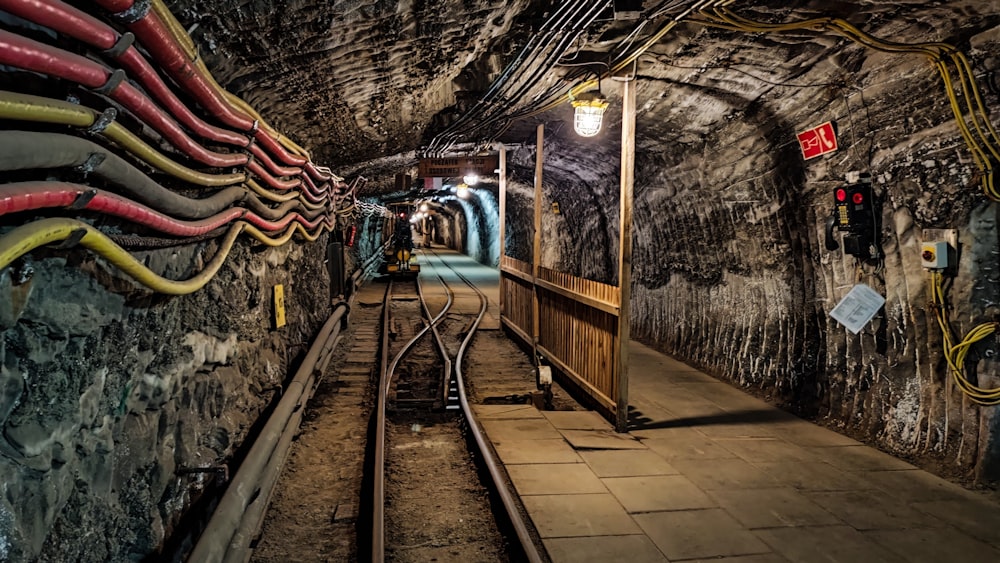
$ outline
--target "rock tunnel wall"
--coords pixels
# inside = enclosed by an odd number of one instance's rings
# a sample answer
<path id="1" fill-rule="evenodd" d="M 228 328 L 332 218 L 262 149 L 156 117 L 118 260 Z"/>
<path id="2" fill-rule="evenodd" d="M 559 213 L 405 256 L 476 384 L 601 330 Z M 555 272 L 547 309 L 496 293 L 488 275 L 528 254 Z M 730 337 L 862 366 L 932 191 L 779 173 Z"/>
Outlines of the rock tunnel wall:
<path id="1" fill-rule="evenodd" d="M 0 497 L 0 559 L 12 561 L 133 560 L 156 552 L 171 534 L 189 523 L 180 519 L 187 507 L 223 482 L 221 472 L 263 412 L 279 394 L 283 380 L 300 359 L 330 309 L 328 275 L 323 266 L 325 244 L 314 243 L 256 250 L 239 243 L 214 280 L 199 292 L 180 297 L 156 296 L 137 289 L 114 268 L 85 254 L 68 258 L 48 255 L 1 274 L 0 413 L 4 427 L 0 465 L 3 493 Z M 143 258 L 167 271 L 212 255 L 212 243 L 141 253 Z M 288 325 L 273 328 L 273 285 L 284 284 Z"/>
<path id="2" fill-rule="evenodd" d="M 769 36 L 745 41 L 743 60 L 757 61 L 756 79 L 729 72 L 721 79 L 694 68 L 683 83 L 668 79 L 639 79 L 635 198 L 632 321 L 633 337 L 780 404 L 952 476 L 993 480 L 1000 476 L 994 407 L 976 407 L 951 383 L 941 350 L 942 336 L 931 308 L 928 275 L 921 267 L 919 246 L 923 228 L 953 228 L 959 230 L 960 262 L 948 296 L 955 332 L 962 336 L 977 323 L 998 320 L 997 204 L 984 198 L 966 145 L 961 138 L 938 75 L 924 58 L 848 49 L 828 58 L 821 42 L 806 47 Z M 613 259 L 617 255 L 619 112 L 608 110 L 611 126 L 591 142 L 546 136 L 542 264 L 586 277 L 616 284 Z M 856 264 L 855 258 L 824 248 L 824 224 L 833 209 L 833 191 L 851 171 L 872 173 L 876 193 L 885 194 L 881 215 L 884 264 Z M 526 260 L 531 256 L 533 146 L 512 151 L 513 184 L 508 207 L 508 254 Z M 850 333 L 828 314 L 858 281 L 886 296 L 886 306 L 858 336 Z M 968 45 L 975 65 L 995 65 L 996 37 L 943 19 L 935 33 Z M 830 156 L 804 162 L 794 134 L 827 121 L 835 123 L 842 148 Z M 998 385 L 995 338 L 978 346 L 968 364 L 983 388 Z M 793 61 L 822 70 L 783 84 L 768 78 L 763 61 Z M 672 95 L 670 115 L 650 111 L 648 102 Z M 997 92 L 989 89 L 984 95 L 996 123 Z"/>

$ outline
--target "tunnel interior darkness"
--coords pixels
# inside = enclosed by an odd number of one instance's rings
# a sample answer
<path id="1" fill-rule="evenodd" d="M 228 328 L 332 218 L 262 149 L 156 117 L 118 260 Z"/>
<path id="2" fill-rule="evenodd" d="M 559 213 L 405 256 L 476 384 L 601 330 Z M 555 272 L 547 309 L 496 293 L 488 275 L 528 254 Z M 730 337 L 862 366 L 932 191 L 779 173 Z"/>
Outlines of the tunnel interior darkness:
<path id="1" fill-rule="evenodd" d="M 627 79 L 636 87 L 637 109 L 631 337 L 793 412 L 964 483 L 993 484 L 1000 478 L 997 339 L 991 332 L 963 349 L 963 339 L 1000 321 L 1000 246 L 994 173 L 1000 150 L 994 126 L 1000 102 L 1000 4 L 994 1 L 780 2 L 645 1 L 640 19 L 615 19 L 611 2 L 444 0 L 440 2 L 257 2 L 0 0 L 0 332 L 0 559 L 141 559 L 162 549 L 197 501 L 218 487 L 209 469 L 234 461 L 331 309 L 329 245 L 344 247 L 347 273 L 379 252 L 385 240 L 387 205 L 430 201 L 434 243 L 455 248 L 490 266 L 500 263 L 498 176 L 486 176 L 463 197 L 450 189 L 401 188 L 401 178 L 416 180 L 419 158 L 495 153 L 501 143 L 507 150 L 506 255 L 532 261 L 536 128 L 544 124 L 541 265 L 588 279 L 617 285 L 622 86 Z M 826 225 L 836 209 L 836 191 L 862 172 L 873 180 L 880 248 L 863 260 L 826 245 Z M 859 283 L 885 298 L 885 304 L 856 335 L 830 314 Z M 599 88 L 609 102 L 600 134 L 577 137 L 569 98 Z M 934 272 L 924 268 L 926 241 L 956 240 L 938 299 Z M 806 160 L 798 136 L 829 122 L 837 150 Z M 284 292 L 285 326 L 276 326 L 275 286 Z M 961 348 L 963 381 L 950 368 Z"/>

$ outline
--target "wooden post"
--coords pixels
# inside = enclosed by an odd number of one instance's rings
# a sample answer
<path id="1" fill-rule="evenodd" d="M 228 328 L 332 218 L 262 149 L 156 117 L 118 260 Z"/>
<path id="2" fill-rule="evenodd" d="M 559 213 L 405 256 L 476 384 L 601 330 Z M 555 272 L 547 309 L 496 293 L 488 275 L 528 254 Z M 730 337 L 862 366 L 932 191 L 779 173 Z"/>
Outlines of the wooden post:
<path id="1" fill-rule="evenodd" d="M 539 275 L 541 247 L 542 213 L 542 189 L 544 124 L 538 124 L 536 138 L 536 162 L 534 180 L 534 235 L 532 259 L 532 331 L 533 345 L 535 356 L 532 361 L 537 364 L 537 349 L 540 337 L 540 311 L 537 282 Z"/>
<path id="2" fill-rule="evenodd" d="M 620 243 L 618 277 L 621 296 L 618 321 L 617 347 L 618 359 L 617 370 L 618 374 L 616 404 L 617 417 L 615 426 L 617 432 L 628 432 L 628 377 L 630 330 L 630 307 L 632 260 L 632 227 L 634 184 L 636 101 L 634 79 L 624 82 L 623 97 L 620 214 Z"/>
<path id="3" fill-rule="evenodd" d="M 499 293 L 498 297 L 499 301 L 499 314 L 503 318 L 504 304 L 504 285 L 502 268 L 503 258 L 506 255 L 505 250 L 506 204 L 507 191 L 506 164 L 506 151 L 504 143 L 500 143 L 499 146 L 499 241 Z"/>

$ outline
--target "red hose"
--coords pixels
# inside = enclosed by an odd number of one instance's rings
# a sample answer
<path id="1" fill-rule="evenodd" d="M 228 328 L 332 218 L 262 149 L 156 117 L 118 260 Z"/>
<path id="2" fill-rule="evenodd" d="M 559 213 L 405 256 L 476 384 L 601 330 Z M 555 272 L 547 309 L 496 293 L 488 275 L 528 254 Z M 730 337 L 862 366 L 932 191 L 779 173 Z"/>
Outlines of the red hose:
<path id="1" fill-rule="evenodd" d="M 119 39 L 118 33 L 106 24 L 81 11 L 58 0 L 0 0 L 0 8 L 6 11 L 102 50 L 111 49 Z M 130 45 L 118 58 L 131 77 L 136 80 L 175 117 L 197 135 L 212 141 L 243 147 L 249 145 L 249 139 L 245 136 L 235 132 L 208 124 L 198 117 L 174 94 L 137 50 Z"/>
<path id="2" fill-rule="evenodd" d="M 288 180 L 282 180 L 273 176 L 269 173 L 256 161 L 251 161 L 247 166 L 249 171 L 260 178 L 271 187 L 277 190 L 287 191 L 299 187 L 303 181 L 299 178 Z"/>
<path id="3" fill-rule="evenodd" d="M 127 26 L 140 40 L 152 56 L 171 77 L 190 92 L 200 104 L 228 125 L 242 131 L 249 131 L 255 127 L 255 122 L 247 115 L 233 106 L 209 83 L 196 66 L 190 64 L 185 53 L 176 42 L 169 30 L 156 13 L 151 10 L 140 19 Z M 291 154 L 275 139 L 258 128 L 254 134 L 254 138 L 269 151 L 284 163 L 295 166 L 302 166 L 308 161 L 306 158 Z M 99 5 L 114 14 L 130 9 L 133 4 L 133 0 L 94 0 Z"/>
<path id="4" fill-rule="evenodd" d="M 263 150 L 260 146 L 255 143 L 251 143 L 248 148 L 254 158 L 263 162 L 265 167 L 273 174 L 280 176 L 295 176 L 302 173 L 302 169 L 297 167 L 285 167 L 275 163 L 268 153 Z"/>
<path id="5" fill-rule="evenodd" d="M 236 207 L 230 208 L 208 218 L 192 221 L 184 221 L 171 218 L 138 203 L 112 193 L 73 184 L 60 182 L 26 182 L 0 185 L 0 215 L 23 211 L 57 207 L 69 207 L 83 195 L 89 192 L 95 194 L 84 206 L 76 208 L 94 211 L 126 219 L 161 232 L 177 236 L 198 236 L 241 217 L 247 210 Z"/>
<path id="6" fill-rule="evenodd" d="M 112 193 L 75 184 L 62 182 L 25 182 L 0 185 L 0 216 L 11 213 L 48 208 L 71 206 L 82 198 L 88 198 L 84 204 L 74 208 L 98 212 L 128 220 L 158 231 L 176 236 L 189 237 L 204 234 L 238 219 L 243 219 L 266 231 L 284 230 L 293 221 L 297 221 L 307 229 L 312 229 L 324 222 L 330 223 L 327 216 L 321 215 L 310 221 L 298 213 L 290 213 L 275 221 L 266 220 L 253 212 L 243 208 L 233 207 L 207 218 L 191 221 L 180 220 L 167 216 L 141 204 Z"/>
<path id="7" fill-rule="evenodd" d="M 9 65 L 74 81 L 91 88 L 101 88 L 113 77 L 111 72 L 94 61 L 5 31 L 0 30 L 0 62 Z M 192 158 L 209 166 L 222 167 L 243 166 L 250 159 L 246 154 L 212 152 L 192 140 L 174 120 L 132 85 L 124 80 L 107 95 L 134 113 L 167 139 L 177 148 Z"/>

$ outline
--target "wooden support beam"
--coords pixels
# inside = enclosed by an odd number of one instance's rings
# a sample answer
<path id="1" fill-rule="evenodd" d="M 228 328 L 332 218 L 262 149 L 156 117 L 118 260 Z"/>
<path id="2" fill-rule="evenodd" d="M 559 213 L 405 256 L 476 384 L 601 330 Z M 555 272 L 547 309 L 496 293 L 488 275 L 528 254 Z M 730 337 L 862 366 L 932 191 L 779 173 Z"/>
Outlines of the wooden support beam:
<path id="1" fill-rule="evenodd" d="M 533 292 L 532 305 L 532 330 L 533 346 L 535 350 L 535 356 L 532 360 L 533 364 L 537 362 L 537 350 L 540 334 L 540 310 L 537 286 L 541 256 L 542 206 L 542 189 L 544 124 L 538 124 L 536 135 L 536 159 L 534 181 L 534 234 L 532 260 Z"/>
<path id="2" fill-rule="evenodd" d="M 632 264 L 632 226 L 634 183 L 636 103 L 634 79 L 623 83 L 622 142 L 621 171 L 619 266 L 618 277 L 621 296 L 619 308 L 617 346 L 618 357 L 616 395 L 616 432 L 628 432 L 628 379 L 630 327 L 630 307 Z"/>
<path id="3" fill-rule="evenodd" d="M 499 164 L 499 239 L 499 261 L 498 268 L 502 264 L 503 258 L 506 254 L 505 240 L 506 220 L 506 208 L 507 188 L 506 149 L 504 144 L 500 143 L 498 152 Z M 500 275 L 499 308 L 500 316 L 503 317 L 504 304 L 503 277 L 501 268 Z"/>

